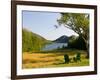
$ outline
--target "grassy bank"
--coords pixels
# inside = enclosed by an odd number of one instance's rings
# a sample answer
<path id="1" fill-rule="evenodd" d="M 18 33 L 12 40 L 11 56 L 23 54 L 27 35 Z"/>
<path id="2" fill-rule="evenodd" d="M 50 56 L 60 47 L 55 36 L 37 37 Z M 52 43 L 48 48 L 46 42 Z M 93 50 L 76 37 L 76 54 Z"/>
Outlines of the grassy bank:
<path id="1" fill-rule="evenodd" d="M 22 64 L 23 69 L 28 68 L 26 69 L 31 68 L 41 68 L 56 67 L 66 67 L 81 66 L 88 66 L 89 64 L 89 59 L 84 58 L 86 57 L 86 52 L 85 51 L 71 50 L 63 50 L 65 51 L 61 51 L 57 52 L 58 51 L 54 52 L 56 51 L 52 52 L 44 52 L 46 53 L 40 52 L 35 52 L 37 53 L 33 52 L 32 53 L 26 52 L 24 52 L 23 55 L 23 59 L 22 57 L 23 61 L 22 59 L 23 66 Z M 79 52 L 81 53 L 81 61 L 76 62 L 72 61 L 68 64 L 66 63 L 64 63 L 64 54 L 68 54 L 70 58 L 70 59 L 74 57 L 78 51 Z"/>

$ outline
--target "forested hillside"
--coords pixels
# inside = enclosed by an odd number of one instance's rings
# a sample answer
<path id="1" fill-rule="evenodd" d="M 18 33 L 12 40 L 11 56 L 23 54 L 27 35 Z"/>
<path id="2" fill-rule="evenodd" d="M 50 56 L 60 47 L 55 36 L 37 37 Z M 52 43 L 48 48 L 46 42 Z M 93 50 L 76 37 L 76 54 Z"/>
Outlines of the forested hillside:
<path id="1" fill-rule="evenodd" d="M 30 31 L 26 29 L 22 29 L 22 51 L 25 52 L 31 51 L 35 51 L 39 50 L 37 51 L 41 50 L 42 47 L 46 44 L 47 40 L 42 37 L 41 36 Z"/>

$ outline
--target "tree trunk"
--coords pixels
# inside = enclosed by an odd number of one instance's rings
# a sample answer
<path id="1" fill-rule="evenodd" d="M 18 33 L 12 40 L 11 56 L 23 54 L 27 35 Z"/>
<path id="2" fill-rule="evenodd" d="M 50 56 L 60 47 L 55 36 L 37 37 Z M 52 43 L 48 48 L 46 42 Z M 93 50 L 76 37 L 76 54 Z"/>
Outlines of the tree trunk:
<path id="1" fill-rule="evenodd" d="M 86 47 L 87 53 L 86 59 L 87 58 L 91 57 L 89 55 L 89 43 L 86 43 Z"/>
<path id="2" fill-rule="evenodd" d="M 81 35 L 80 35 L 83 39 L 85 43 L 87 54 L 86 58 L 89 58 L 89 45 L 88 40 L 87 40 Z"/>

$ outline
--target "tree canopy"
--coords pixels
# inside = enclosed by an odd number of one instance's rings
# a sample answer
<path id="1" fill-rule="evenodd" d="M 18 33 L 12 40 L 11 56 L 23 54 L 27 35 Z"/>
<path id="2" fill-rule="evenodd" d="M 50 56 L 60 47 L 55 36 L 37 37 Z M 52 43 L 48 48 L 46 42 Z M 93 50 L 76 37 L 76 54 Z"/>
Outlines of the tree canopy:
<path id="1" fill-rule="evenodd" d="M 57 20 L 59 24 L 59 25 L 63 25 L 68 28 L 72 30 L 77 33 L 77 34 L 82 36 L 83 37 L 85 41 L 87 41 L 89 37 L 89 14 L 85 14 L 75 13 L 61 13 L 61 15 L 60 19 Z"/>

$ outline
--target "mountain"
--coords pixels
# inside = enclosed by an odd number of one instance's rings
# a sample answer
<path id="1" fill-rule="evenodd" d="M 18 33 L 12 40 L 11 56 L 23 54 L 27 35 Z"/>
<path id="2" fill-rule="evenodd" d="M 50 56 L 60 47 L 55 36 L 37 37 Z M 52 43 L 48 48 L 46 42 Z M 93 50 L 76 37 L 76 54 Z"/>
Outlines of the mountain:
<path id="1" fill-rule="evenodd" d="M 68 42 L 69 38 L 68 36 L 64 35 L 62 36 L 52 42 L 60 43 L 64 43 Z"/>
<path id="2" fill-rule="evenodd" d="M 30 31 L 26 29 L 22 29 L 22 51 L 25 52 L 32 51 L 36 51 L 41 50 L 41 49 L 48 41 L 39 35 Z"/>

